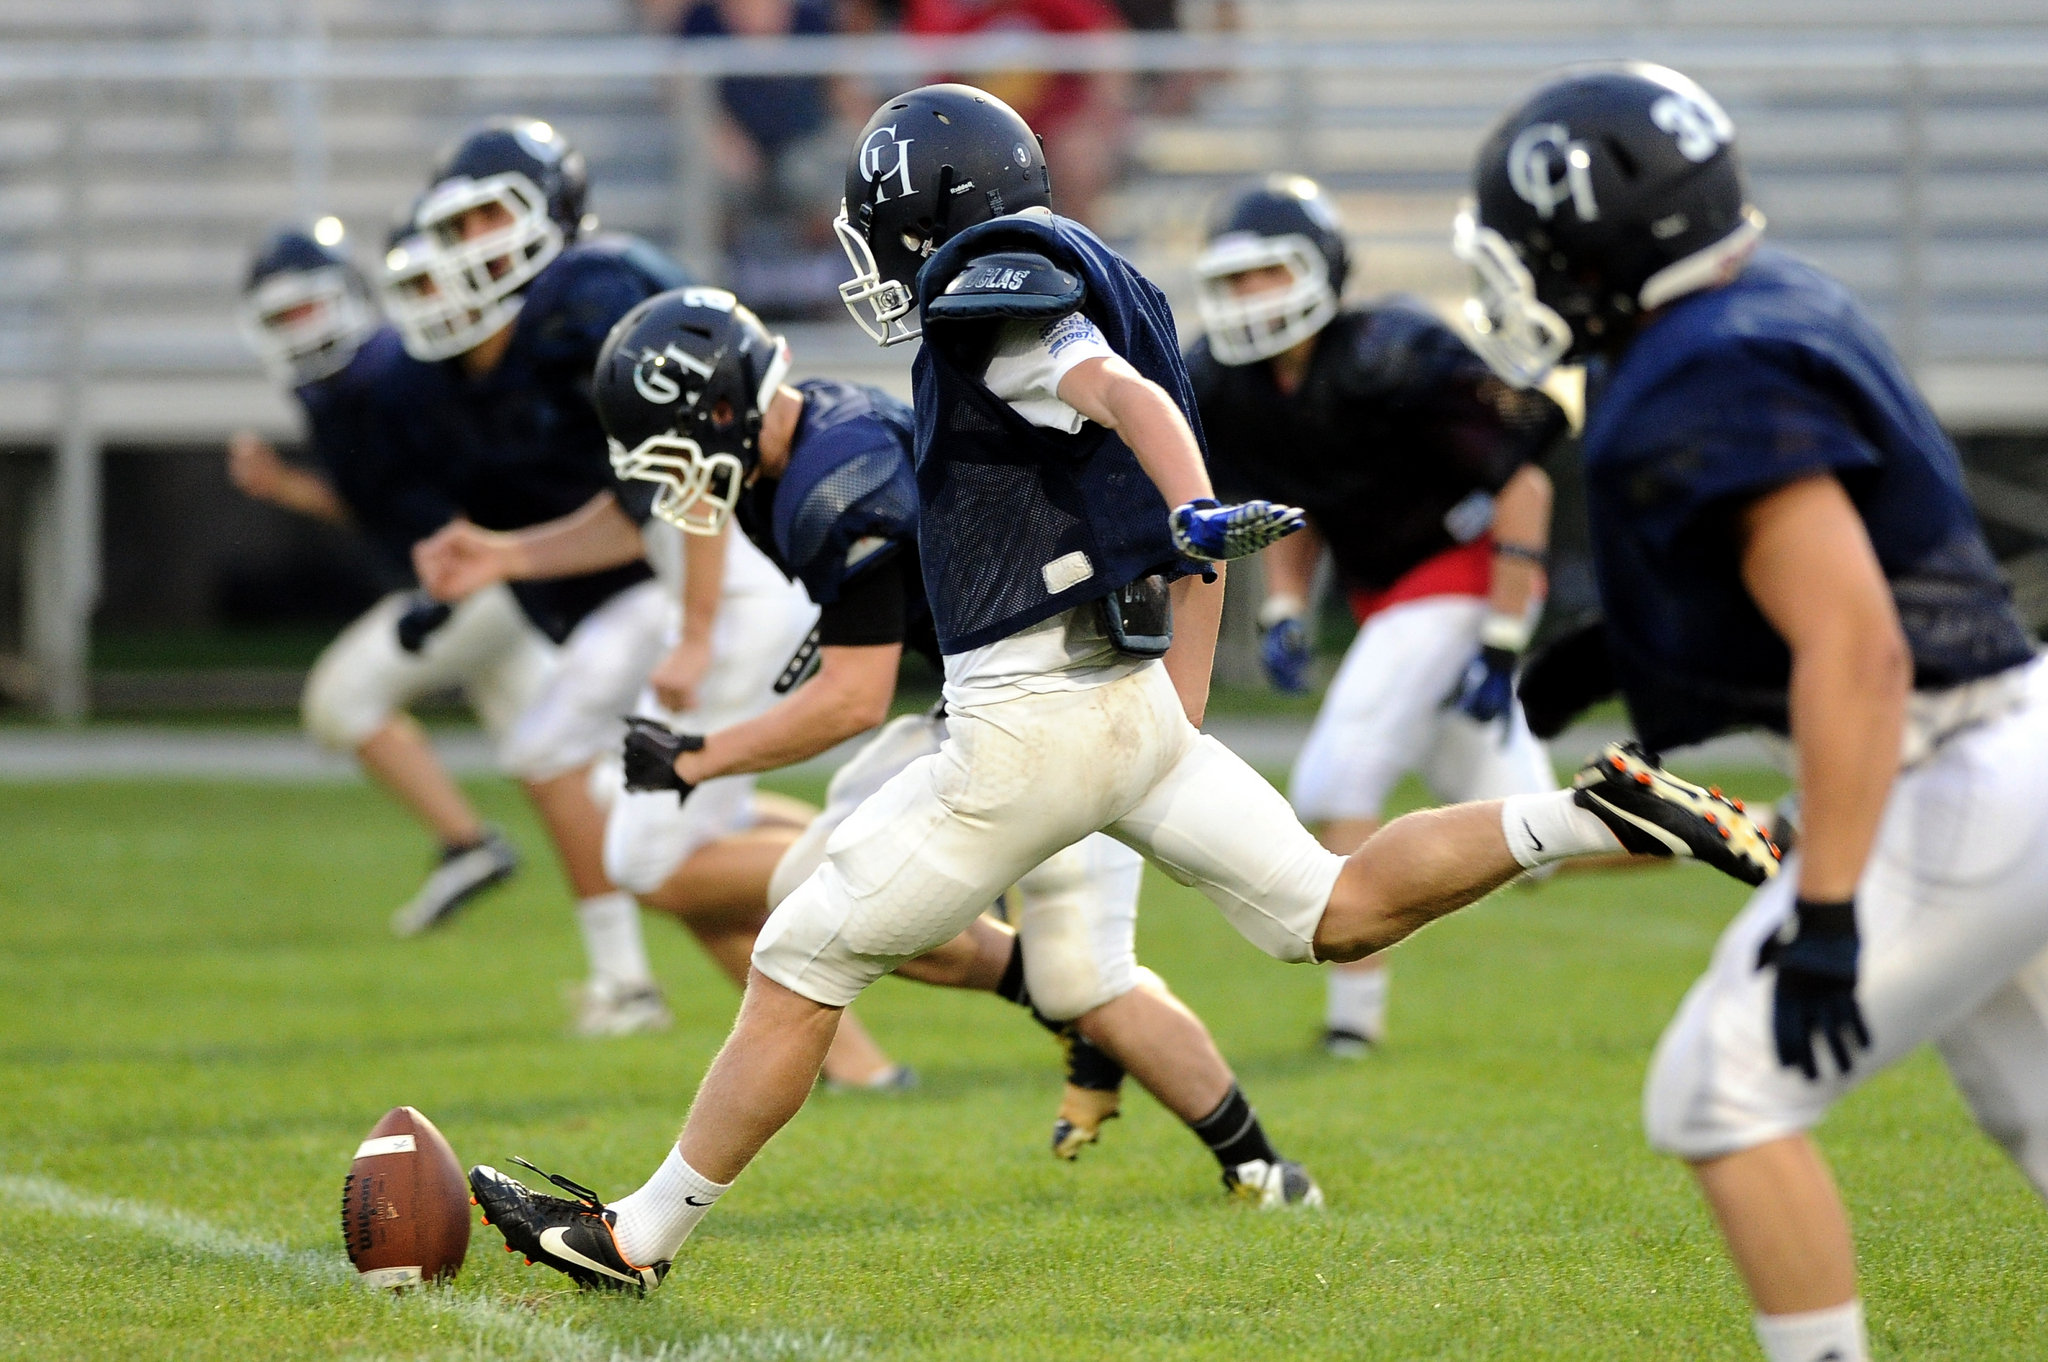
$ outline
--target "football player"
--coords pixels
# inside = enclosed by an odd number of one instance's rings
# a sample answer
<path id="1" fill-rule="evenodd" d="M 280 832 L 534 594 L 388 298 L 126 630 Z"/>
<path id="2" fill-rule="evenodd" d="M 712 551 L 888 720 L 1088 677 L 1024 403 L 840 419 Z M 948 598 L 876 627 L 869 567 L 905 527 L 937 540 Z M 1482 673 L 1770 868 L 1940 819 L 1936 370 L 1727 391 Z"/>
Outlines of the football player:
<path id="1" fill-rule="evenodd" d="M 611 323 L 644 297 L 686 281 L 679 268 L 637 239 L 586 234 L 584 158 L 545 121 L 512 117 L 491 122 L 463 137 L 440 159 L 413 214 L 411 234 L 388 253 L 380 286 L 408 356 L 381 384 L 379 398 L 415 469 L 473 525 L 514 531 L 610 500 L 611 476 L 586 384 L 595 353 Z M 637 904 L 605 874 L 602 852 L 604 815 L 591 792 L 590 768 L 617 741 L 620 720 L 661 655 L 670 598 L 642 560 L 601 571 L 511 584 L 510 591 L 532 623 L 561 648 L 560 666 L 507 733 L 507 756 L 549 828 L 579 905 L 577 916 L 593 971 L 580 999 L 578 1028 L 588 1034 L 615 1034 L 664 1027 L 670 1016 L 647 962 Z"/>
<path id="2" fill-rule="evenodd" d="M 650 491 L 657 514 L 699 537 L 721 534 L 731 521 L 819 604 L 817 676 L 783 703 L 746 722 L 678 731 L 639 725 L 627 738 L 627 778 L 692 802 L 738 775 L 806 760 L 883 723 L 894 695 L 900 660 L 907 647 L 942 665 L 918 560 L 912 410 L 878 390 L 825 379 L 785 384 L 787 345 L 728 295 L 689 289 L 648 301 L 621 322 L 600 358 L 595 388 L 618 468 Z M 1269 1187 L 1268 1165 L 1283 1169 L 1273 1202 L 1320 1202 L 1313 1180 L 1274 1150 L 1201 1022 L 1135 956 L 1134 933 L 1142 863 L 1135 851 L 1097 833 L 1025 873 L 1016 886 L 1015 936 L 970 983 L 1031 1004 L 1070 1038 L 1070 1076 L 1052 1141 L 1054 1154 L 1072 1160 L 1114 1113 L 1124 1064 L 1202 1139 L 1220 1161 L 1227 1189 Z M 772 908 L 823 863 L 829 838 L 857 806 L 912 762 L 941 751 L 947 726 L 940 709 L 890 721 L 835 775 L 826 809 L 783 858 L 768 898 Z"/>
<path id="3" fill-rule="evenodd" d="M 1753 881 L 1776 869 L 1768 844 L 1738 809 L 1620 754 L 1585 774 L 1586 788 L 1431 810 L 1392 822 L 1347 859 L 1318 845 L 1270 784 L 1197 726 L 1203 714 L 1221 602 L 1221 567 L 1299 527 L 1299 511 L 1261 501 L 1221 507 L 1212 498 L 1177 338 L 1163 294 L 1083 227 L 1051 213 L 1049 182 L 1034 132 L 1006 105 L 974 87 L 937 84 L 892 99 L 869 121 L 849 166 L 839 231 L 856 271 L 841 293 L 862 328 L 882 344 L 924 337 L 914 368 L 918 556 L 946 674 L 947 734 L 938 752 L 915 760 L 861 802 L 831 836 L 823 864 L 776 907 L 759 939 L 737 1024 L 703 1081 L 678 1142 L 648 1183 L 613 1207 L 566 1179 L 575 1201 L 538 1195 L 488 1166 L 471 1170 L 471 1189 L 511 1246 L 589 1286 L 644 1290 L 659 1283 L 680 1244 L 765 1143 L 803 1104 L 841 1011 L 874 979 L 964 929 L 998 893 L 1052 855 L 1103 830 L 1206 894 L 1253 944 L 1286 961 L 1362 958 L 1541 863 L 1633 847 L 1700 856 Z M 1248 1195 L 1285 1198 L 1286 1169 L 1269 1163 Z"/>
<path id="4" fill-rule="evenodd" d="M 1925 1041 L 1934 1043 L 1980 1124 L 2048 1195 L 2048 677 L 2014 612 L 1965 490 L 1957 454 L 1891 348 L 1847 290 L 1811 265 L 1759 242 L 1764 223 L 1745 195 L 1730 118 L 1708 93 L 1676 71 L 1637 63 L 1574 70 L 1546 84 L 1497 123 L 1478 153 L 1474 203 L 1459 219 L 1454 242 L 1478 281 L 1470 311 L 1501 376 L 1528 385 L 1557 363 L 1586 359 L 1593 379 L 1583 450 L 1608 659 L 1642 741 L 1654 750 L 1753 725 L 1790 737 L 1802 802 L 1799 849 L 1730 926 L 1656 1049 L 1644 1111 L 1652 1144 L 1690 1163 L 1754 1302 L 1756 1336 L 1772 1362 L 1860 1362 L 1868 1356 L 1847 1214 L 1809 1131 L 1835 1101 Z"/>
<path id="5" fill-rule="evenodd" d="M 512 720 L 533 701 L 552 664 L 552 647 L 522 617 L 508 593 L 501 589 L 473 597 L 429 634 L 420 627 L 437 614 L 410 589 L 388 593 L 325 648 L 310 674 L 301 705 L 306 731 L 324 746 L 354 754 L 361 766 L 426 824 L 442 845 L 439 865 L 391 921 L 399 935 L 413 935 L 446 921 L 475 895 L 514 874 L 519 858 L 502 833 L 484 824 L 405 707 L 431 694 L 460 687 L 488 733 L 502 744 Z M 243 330 L 271 373 L 298 401 L 318 471 L 285 462 L 268 442 L 246 431 L 231 440 L 228 468 L 234 484 L 251 498 L 358 531 L 384 558 L 394 578 L 410 576 L 410 546 L 449 520 L 454 508 L 389 458 L 389 445 L 364 433 L 376 389 L 398 346 L 337 232 L 330 241 L 295 229 L 276 232 L 256 254 L 243 291 Z"/>
<path id="6" fill-rule="evenodd" d="M 1543 394 L 1508 387 L 1419 300 L 1398 298 L 1348 308 L 1341 303 L 1350 257 L 1336 209 L 1313 180 L 1285 174 L 1238 195 L 1223 210 L 1195 267 L 1205 336 L 1189 349 L 1188 371 L 1221 493 L 1300 505 L 1307 527 L 1262 552 L 1267 594 L 1259 612 L 1263 663 L 1274 685 L 1291 693 L 1307 689 L 1311 585 L 1326 547 L 1360 626 L 1293 769 L 1289 799 L 1327 848 L 1348 853 L 1378 829 L 1385 801 L 1402 774 L 1414 770 L 1446 802 L 1555 790 L 1548 752 L 1531 734 L 1513 694 L 1514 672 L 1540 610 L 1550 517 L 1551 483 L 1535 461 L 1566 426 L 1562 411 Z M 1382 958 L 1336 965 L 1329 973 L 1324 1048 L 1336 1056 L 1360 1056 L 1383 1036 L 1388 981 Z"/>

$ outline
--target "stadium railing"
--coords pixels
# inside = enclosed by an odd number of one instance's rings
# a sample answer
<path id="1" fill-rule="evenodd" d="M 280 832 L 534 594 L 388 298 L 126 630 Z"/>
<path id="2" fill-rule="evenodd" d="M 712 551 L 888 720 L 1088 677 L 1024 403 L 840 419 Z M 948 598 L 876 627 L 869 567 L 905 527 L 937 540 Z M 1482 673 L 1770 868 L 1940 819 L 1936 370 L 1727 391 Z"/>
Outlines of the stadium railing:
<path id="1" fill-rule="evenodd" d="M 1442 243 L 1474 147 L 1494 113 L 1545 71 L 1574 61 L 1632 56 L 1664 61 L 1697 76 L 1729 104 L 1774 233 L 1841 274 L 1869 297 L 1950 422 L 1960 427 L 2048 428 L 2048 22 L 2021 23 L 2037 6 L 1945 6 L 1947 27 L 1816 23 L 1827 4 L 1746 5 L 1717 21 L 1687 0 L 1578 5 L 1604 19 L 1566 32 L 1533 3 L 1341 6 L 1293 0 L 1246 34 L 674 41 L 640 36 L 339 40 L 317 31 L 129 41 L 7 41 L 0 29 L 0 380 L 0 439 L 55 451 L 27 535 L 27 652 L 47 708 L 62 715 L 84 711 L 87 627 L 97 590 L 101 447 L 108 439 L 210 442 L 240 424 L 288 430 L 289 416 L 234 336 L 233 286 L 249 243 L 269 223 L 336 211 L 370 242 L 416 182 L 434 143 L 480 113 L 518 107 L 558 117 L 601 167 L 595 199 L 609 221 L 663 240 L 708 277 L 719 277 L 717 183 L 704 155 L 720 76 L 838 74 L 896 87 L 935 75 L 1018 71 L 1220 72 L 1195 112 L 1137 122 L 1129 177 L 1106 207 L 1104 227 L 1183 300 L 1206 206 L 1218 190 L 1252 172 L 1288 167 L 1323 176 L 1348 207 L 1369 289 L 1408 288 L 1446 301 L 1462 283 Z M 800 346 L 817 366 L 885 378 L 894 371 L 841 327 L 818 327 Z M 1364 36 L 1299 36 L 1345 11 Z M 1769 23 L 1771 12 L 1809 17 L 1808 25 Z"/>

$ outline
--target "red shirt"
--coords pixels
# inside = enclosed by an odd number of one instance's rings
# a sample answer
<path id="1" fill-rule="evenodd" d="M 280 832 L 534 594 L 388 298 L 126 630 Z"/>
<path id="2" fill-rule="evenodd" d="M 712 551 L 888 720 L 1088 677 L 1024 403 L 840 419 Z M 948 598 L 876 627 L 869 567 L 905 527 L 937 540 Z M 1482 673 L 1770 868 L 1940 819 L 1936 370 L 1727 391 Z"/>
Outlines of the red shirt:
<path id="1" fill-rule="evenodd" d="M 925 35 L 959 35 L 988 32 L 1077 33 L 1120 30 L 1124 26 L 1118 12 L 1104 0 L 954 0 L 906 0 L 904 27 L 909 33 Z M 979 72 L 972 81 L 1012 106 L 1040 135 L 1046 135 L 1086 105 L 1087 79 L 1081 73 Z"/>

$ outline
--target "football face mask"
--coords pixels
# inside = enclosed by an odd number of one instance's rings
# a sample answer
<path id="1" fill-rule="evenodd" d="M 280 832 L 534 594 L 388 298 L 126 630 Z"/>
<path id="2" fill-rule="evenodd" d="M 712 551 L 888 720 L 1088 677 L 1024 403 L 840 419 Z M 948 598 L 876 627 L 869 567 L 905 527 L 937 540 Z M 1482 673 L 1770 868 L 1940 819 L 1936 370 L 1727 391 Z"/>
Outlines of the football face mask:
<path id="1" fill-rule="evenodd" d="M 561 226 L 548 215 L 546 199 L 526 175 L 508 172 L 475 179 L 460 177 L 440 183 L 423 200 L 415 216 L 416 232 L 387 255 L 384 289 L 387 308 L 411 355 L 425 361 L 446 360 L 474 348 L 517 317 L 522 289 L 561 253 L 566 241 Z"/>
<path id="2" fill-rule="evenodd" d="M 1319 333 L 1336 315 L 1339 304 L 1323 254 L 1305 237 L 1294 235 L 1272 237 L 1236 231 L 1217 238 L 1196 261 L 1199 310 L 1214 358 L 1225 365 L 1238 366 L 1272 358 Z M 1284 286 L 1240 293 L 1235 282 L 1238 275 L 1274 268 L 1286 270 L 1289 280 Z"/>
<path id="3" fill-rule="evenodd" d="M 326 378 L 345 368 L 379 323 L 376 309 L 363 284 L 348 270 L 338 265 L 314 270 L 283 271 L 270 275 L 244 296 L 241 318 L 244 337 L 275 381 L 295 388 Z"/>
<path id="4" fill-rule="evenodd" d="M 654 483 L 658 488 L 651 508 L 654 515 L 685 533 L 708 536 L 719 534 L 730 521 L 745 484 L 746 472 L 739 457 L 731 453 L 706 454 L 696 441 L 670 434 L 653 435 L 629 451 L 617 440 L 608 441 L 614 475 Z"/>
<path id="5" fill-rule="evenodd" d="M 1538 299 L 1533 275 L 1501 233 L 1478 222 L 1473 209 L 1468 203 L 1455 219 L 1452 246 L 1454 255 L 1473 269 L 1473 294 L 1463 303 L 1463 316 L 1471 330 L 1474 347 L 1497 375 L 1516 388 L 1528 388 L 1541 381 L 1570 350 L 1573 338 L 1570 327 L 1558 312 Z"/>
<path id="6" fill-rule="evenodd" d="M 854 271 L 854 277 L 839 286 L 839 297 L 854 321 L 878 346 L 887 347 L 920 338 L 921 326 L 905 319 L 915 310 L 915 299 L 909 287 L 900 282 L 883 279 L 867 237 L 851 223 L 844 199 L 833 222 L 833 230 Z"/>

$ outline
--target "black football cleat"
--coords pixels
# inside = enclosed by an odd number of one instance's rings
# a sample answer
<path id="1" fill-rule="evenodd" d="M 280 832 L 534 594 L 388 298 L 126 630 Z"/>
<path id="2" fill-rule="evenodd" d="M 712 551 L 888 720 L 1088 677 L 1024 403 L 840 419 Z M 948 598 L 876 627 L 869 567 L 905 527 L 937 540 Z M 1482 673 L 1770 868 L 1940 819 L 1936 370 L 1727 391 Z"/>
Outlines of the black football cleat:
<path id="1" fill-rule="evenodd" d="M 514 876 L 520 863 L 517 851 L 498 829 L 488 828 L 483 838 L 472 846 L 445 850 L 440 862 L 411 900 L 396 911 L 391 920 L 392 933 L 403 938 L 417 936 L 447 923 L 476 896 Z"/>
<path id="2" fill-rule="evenodd" d="M 1741 801 L 1728 798 L 1716 788 L 1699 787 L 1670 774 L 1636 744 L 1613 743 L 1578 772 L 1573 783 L 1574 801 L 1600 818 L 1631 854 L 1694 858 L 1754 887 L 1776 875 L 1783 855 L 1762 826 L 1749 815 Z"/>
<path id="3" fill-rule="evenodd" d="M 486 1165 L 471 1168 L 468 1178 L 475 1202 L 482 1208 L 485 1223 L 503 1234 L 507 1251 L 523 1253 L 529 1263 L 555 1268 L 586 1290 L 630 1291 L 641 1295 L 659 1285 L 672 1266 L 668 1260 L 645 1266 L 629 1263 L 618 1247 L 613 1230 L 617 1217 L 591 1190 L 515 1156 L 513 1161 L 539 1174 L 577 1198 L 573 1200 L 537 1193 Z"/>

